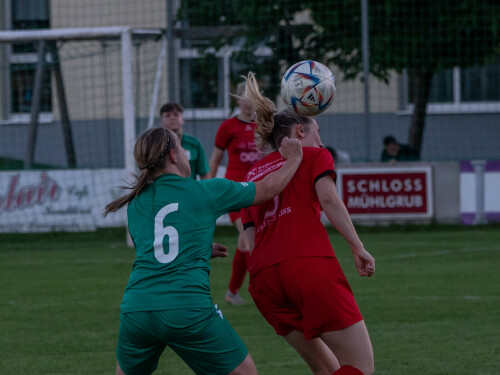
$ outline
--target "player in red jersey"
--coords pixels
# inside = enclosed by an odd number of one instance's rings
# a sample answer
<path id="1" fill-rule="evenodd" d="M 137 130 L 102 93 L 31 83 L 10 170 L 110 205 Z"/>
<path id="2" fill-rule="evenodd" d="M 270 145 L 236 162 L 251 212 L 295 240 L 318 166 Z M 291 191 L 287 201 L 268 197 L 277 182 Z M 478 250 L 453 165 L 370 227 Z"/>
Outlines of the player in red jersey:
<path id="1" fill-rule="evenodd" d="M 334 253 L 327 232 L 320 220 L 322 209 L 330 221 L 350 245 L 358 273 L 362 276 L 371 276 L 375 270 L 375 260 L 365 249 L 356 232 L 345 206 L 336 193 L 333 159 L 329 151 L 323 147 L 320 137 L 319 128 L 313 117 L 303 117 L 290 110 L 277 113 L 274 103 L 260 94 L 254 75 L 250 72 L 246 86 L 246 93 L 257 113 L 256 139 L 261 148 L 274 151 L 261 159 L 252 167 L 247 175 L 247 181 L 258 181 L 279 168 L 284 162 L 277 151 L 284 136 L 301 140 L 303 147 L 303 160 L 297 172 L 283 192 L 270 201 L 242 210 L 242 220 L 251 245 L 250 276 L 249 290 L 260 312 L 271 325 L 303 358 L 315 374 L 355 375 L 372 374 L 374 370 L 372 346 L 366 327 L 351 290 Z"/>
<path id="2" fill-rule="evenodd" d="M 249 169 L 260 157 L 254 138 L 254 131 L 256 127 L 254 110 L 247 100 L 243 96 L 245 85 L 243 81 L 237 86 L 236 97 L 240 112 L 237 116 L 233 117 L 222 122 L 217 132 L 215 142 L 215 147 L 210 162 L 210 174 L 212 178 L 216 176 L 218 168 L 224 155 L 224 151 L 227 150 L 228 156 L 228 163 L 226 171 L 225 178 L 234 181 L 243 181 Z M 244 234 L 242 223 L 241 225 L 240 211 L 229 213 L 230 220 L 235 225 L 238 230 L 238 246 L 235 252 L 232 265 L 232 272 L 225 298 L 227 302 L 236 305 L 240 305 L 245 303 L 238 292 L 242 285 L 248 268 L 249 260 L 249 245 Z"/>

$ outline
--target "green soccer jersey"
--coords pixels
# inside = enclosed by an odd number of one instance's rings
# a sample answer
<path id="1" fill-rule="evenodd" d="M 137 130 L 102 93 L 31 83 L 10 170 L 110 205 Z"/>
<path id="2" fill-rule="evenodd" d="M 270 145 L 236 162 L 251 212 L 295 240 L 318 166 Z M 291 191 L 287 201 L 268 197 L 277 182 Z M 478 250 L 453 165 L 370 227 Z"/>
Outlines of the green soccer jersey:
<path id="1" fill-rule="evenodd" d="M 256 191 L 254 183 L 240 183 L 218 178 L 200 181 L 171 174 L 166 174 L 161 176 L 143 192 L 128 204 L 128 223 L 130 233 L 135 245 L 137 255 L 121 305 L 122 312 L 149 311 L 183 308 L 204 308 L 213 306 L 209 288 L 209 278 L 211 246 L 217 218 L 223 214 L 252 205 Z"/>
<path id="2" fill-rule="evenodd" d="M 186 150 L 188 157 L 189 162 L 191 169 L 191 177 L 196 179 L 196 175 L 203 176 L 209 172 L 209 168 L 205 153 L 203 148 L 199 140 L 195 137 L 191 136 L 187 134 L 183 134 L 181 142 L 181 146 Z"/>

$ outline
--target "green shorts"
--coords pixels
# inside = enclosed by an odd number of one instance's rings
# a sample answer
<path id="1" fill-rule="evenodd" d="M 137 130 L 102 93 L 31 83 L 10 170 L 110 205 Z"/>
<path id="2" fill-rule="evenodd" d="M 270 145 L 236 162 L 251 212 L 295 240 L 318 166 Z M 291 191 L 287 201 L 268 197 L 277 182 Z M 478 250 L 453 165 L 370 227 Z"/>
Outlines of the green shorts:
<path id="1" fill-rule="evenodd" d="M 180 356 L 189 367 L 197 374 L 214 374 L 226 375 L 236 368 L 248 355 L 248 350 L 215 304 L 215 308 L 197 309 L 182 309 L 142 312 L 122 313 L 117 349 L 117 360 L 124 373 L 128 375 L 139 374 L 150 374 L 156 370 L 160 356 L 167 345 Z"/>

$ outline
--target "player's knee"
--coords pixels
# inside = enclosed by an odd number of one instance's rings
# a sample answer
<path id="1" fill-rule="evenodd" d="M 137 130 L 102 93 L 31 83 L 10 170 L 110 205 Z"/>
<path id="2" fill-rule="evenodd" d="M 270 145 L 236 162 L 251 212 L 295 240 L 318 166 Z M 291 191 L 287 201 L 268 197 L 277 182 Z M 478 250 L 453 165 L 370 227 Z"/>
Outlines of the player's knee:
<path id="1" fill-rule="evenodd" d="M 257 375 L 257 370 L 254 362 L 249 353 L 246 358 L 229 374 L 227 375 Z"/>
<path id="2" fill-rule="evenodd" d="M 125 375 L 125 374 L 122 370 L 118 362 L 117 361 L 116 368 L 116 375 Z"/>
<path id="3" fill-rule="evenodd" d="M 364 362 L 360 368 L 359 368 L 363 373 L 363 375 L 370 375 L 374 374 L 374 364 L 373 359 L 365 361 Z"/>
<path id="4" fill-rule="evenodd" d="M 309 366 L 313 374 L 314 375 L 329 375 L 333 373 L 339 368 L 331 368 L 326 365 L 322 365 L 320 366 L 314 367 L 310 365 L 311 366 Z"/>

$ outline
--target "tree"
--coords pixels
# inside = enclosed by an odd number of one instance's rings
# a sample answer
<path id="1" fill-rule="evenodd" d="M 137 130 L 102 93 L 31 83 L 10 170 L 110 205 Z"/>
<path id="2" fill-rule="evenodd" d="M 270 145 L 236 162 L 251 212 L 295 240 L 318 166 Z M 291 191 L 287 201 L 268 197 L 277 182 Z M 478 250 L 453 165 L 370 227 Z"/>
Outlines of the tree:
<path id="1" fill-rule="evenodd" d="M 431 82 L 434 73 L 457 66 L 463 68 L 476 65 L 483 65 L 493 60 L 500 51 L 500 3 L 489 0 L 378 0 L 369 2 L 370 74 L 387 82 L 391 71 L 402 72 L 406 69 L 410 77 L 410 96 L 414 104 L 409 137 L 410 144 L 420 155 Z M 277 76 L 292 63 L 306 58 L 337 65 L 348 79 L 356 79 L 362 71 L 361 40 L 361 0 L 312 0 L 299 2 L 287 0 L 256 0 L 252 1 L 232 0 L 183 1 L 179 16 L 191 25 L 239 25 L 243 27 L 239 32 L 212 40 L 210 46 L 218 48 L 225 44 L 238 44 L 241 48 L 238 58 L 243 72 L 250 69 L 261 69 L 265 66 L 256 62 L 257 57 L 252 53 L 259 47 L 267 46 L 273 53 L 267 57 L 273 70 L 270 74 Z M 275 82 L 268 89 L 269 95 L 277 94 L 279 87 Z"/>

